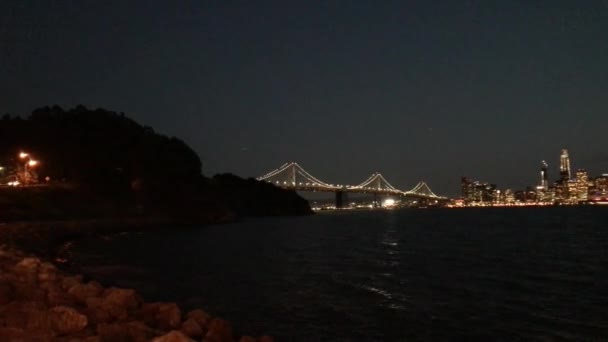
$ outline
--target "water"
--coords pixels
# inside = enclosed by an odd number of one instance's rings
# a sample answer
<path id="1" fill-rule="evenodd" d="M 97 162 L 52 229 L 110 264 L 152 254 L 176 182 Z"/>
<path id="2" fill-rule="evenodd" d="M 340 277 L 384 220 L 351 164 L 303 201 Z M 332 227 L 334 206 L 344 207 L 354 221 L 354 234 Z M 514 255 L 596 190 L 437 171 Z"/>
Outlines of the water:
<path id="1" fill-rule="evenodd" d="M 198 307 L 231 320 L 238 331 L 253 334 L 267 333 L 288 341 L 345 340 L 397 340 L 564 339 L 583 340 L 608 338 L 608 208 L 581 207 L 577 208 L 443 209 L 322 213 L 311 217 L 267 218 L 189 230 L 124 234 L 75 242 L 70 248 L 72 259 L 89 275 L 105 283 L 137 288 L 148 300 L 178 301 L 185 309 Z"/>

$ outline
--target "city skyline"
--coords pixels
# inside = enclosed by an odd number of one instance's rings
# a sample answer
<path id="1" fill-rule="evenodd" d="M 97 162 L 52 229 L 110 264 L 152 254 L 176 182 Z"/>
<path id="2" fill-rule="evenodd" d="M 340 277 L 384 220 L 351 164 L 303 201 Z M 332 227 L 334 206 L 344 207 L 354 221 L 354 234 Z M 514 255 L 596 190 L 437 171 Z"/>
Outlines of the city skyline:
<path id="1" fill-rule="evenodd" d="M 380 171 L 399 188 L 410 188 L 423 179 L 439 194 L 458 195 L 459 175 L 474 175 L 479 179 L 496 179 L 508 187 L 519 188 L 536 181 L 539 160 L 546 159 L 551 169 L 560 161 L 549 157 L 565 145 L 574 156 L 572 170 L 583 164 L 590 174 L 608 173 L 608 152 L 599 144 L 608 126 L 608 64 L 608 6 L 604 1 L 572 2 L 567 1 L 499 3 L 468 1 L 349 3 L 313 1 L 297 2 L 266 1 L 258 3 L 235 2 L 203 3 L 131 2 L 121 4 L 25 1 L 0 3 L 0 93 L 4 95 L 0 114 L 27 115 L 36 107 L 56 104 L 68 109 L 78 104 L 122 112 L 157 131 L 183 139 L 201 156 L 205 175 L 228 172 L 253 178 L 286 161 L 296 160 L 327 181 L 357 184 L 360 176 Z"/>
<path id="2" fill-rule="evenodd" d="M 536 185 L 528 184 L 525 188 L 515 189 L 499 187 L 496 183 L 474 180 L 466 176 L 461 177 L 461 193 L 457 203 L 458 206 L 491 206 L 509 204 L 549 205 L 556 204 L 586 204 L 590 202 L 597 202 L 608 203 L 608 172 L 596 175 L 590 174 L 585 168 L 577 168 L 574 172 L 571 166 L 570 154 L 568 149 L 563 148 L 560 153 L 559 162 L 559 176 L 552 181 L 549 175 L 549 166 L 545 160 L 541 161 L 538 183 Z"/>

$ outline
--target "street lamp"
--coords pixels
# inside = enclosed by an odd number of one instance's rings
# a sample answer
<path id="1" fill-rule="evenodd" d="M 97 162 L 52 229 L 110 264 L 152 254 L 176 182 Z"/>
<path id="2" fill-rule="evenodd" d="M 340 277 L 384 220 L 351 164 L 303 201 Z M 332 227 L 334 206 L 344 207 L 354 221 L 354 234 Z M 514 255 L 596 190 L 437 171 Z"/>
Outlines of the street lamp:
<path id="1" fill-rule="evenodd" d="M 25 160 L 24 164 L 23 175 L 23 181 L 24 185 L 29 183 L 29 179 L 28 166 L 30 167 L 34 167 L 38 165 L 39 163 L 38 161 L 31 158 L 30 154 L 23 151 L 19 153 L 19 158 Z"/>

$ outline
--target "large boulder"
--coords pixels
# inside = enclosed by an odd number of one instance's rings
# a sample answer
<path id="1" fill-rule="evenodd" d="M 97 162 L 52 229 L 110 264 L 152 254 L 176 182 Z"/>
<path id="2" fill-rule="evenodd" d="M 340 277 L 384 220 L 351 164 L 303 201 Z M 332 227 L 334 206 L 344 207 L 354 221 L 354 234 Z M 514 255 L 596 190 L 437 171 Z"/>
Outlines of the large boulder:
<path id="1" fill-rule="evenodd" d="M 46 291 L 46 301 L 48 305 L 52 307 L 55 306 L 73 306 L 75 302 L 74 297 L 65 292 L 59 284 L 53 284 L 48 287 Z"/>
<path id="2" fill-rule="evenodd" d="M 187 320 L 182 323 L 181 330 L 184 334 L 192 338 L 198 338 L 202 337 L 204 333 L 204 329 L 200 326 L 196 320 L 192 318 L 188 318 Z"/>
<path id="3" fill-rule="evenodd" d="M 230 323 L 227 321 L 219 318 L 215 318 L 210 322 L 207 333 L 203 341 L 206 342 L 230 342 L 234 341 L 232 329 Z"/>
<path id="4" fill-rule="evenodd" d="M 54 341 L 52 331 L 48 330 L 40 329 L 25 329 L 14 328 L 0 327 L 0 341 L 13 342 L 47 342 Z"/>
<path id="5" fill-rule="evenodd" d="M 57 278 L 57 268 L 53 265 L 52 264 L 47 262 L 44 262 L 39 265 L 38 270 L 38 281 L 42 283 L 54 282 Z"/>
<path id="6" fill-rule="evenodd" d="M 45 302 L 47 297 L 46 291 L 39 287 L 38 284 L 31 282 L 16 282 L 14 286 L 15 299 L 21 301 L 34 301 Z"/>
<path id="7" fill-rule="evenodd" d="M 101 339 L 102 338 L 98 335 L 93 335 L 95 336 L 89 336 L 82 339 L 82 342 L 102 342 Z"/>
<path id="8" fill-rule="evenodd" d="M 174 303 L 161 303 L 157 316 L 158 327 L 164 330 L 168 330 L 175 329 L 179 328 L 181 324 L 181 311 L 178 306 Z"/>
<path id="9" fill-rule="evenodd" d="M 0 305 L 4 305 L 10 302 L 14 299 L 15 293 L 13 286 L 9 281 L 5 280 L 0 280 Z"/>
<path id="10" fill-rule="evenodd" d="M 38 274 L 38 267 L 39 269 L 41 263 L 39 258 L 22 258 L 15 266 L 15 272 L 20 273 L 34 273 Z"/>
<path id="11" fill-rule="evenodd" d="M 101 342 L 119 342 L 123 341 L 128 342 L 145 342 L 158 335 L 158 331 L 152 329 L 141 322 L 133 321 L 135 322 L 123 323 L 101 324 L 97 325 L 97 333 Z"/>
<path id="12" fill-rule="evenodd" d="M 86 327 L 88 323 L 87 317 L 74 309 L 69 307 L 63 306 L 56 306 L 49 310 L 50 322 L 53 330 L 60 335 L 72 334 L 80 331 Z"/>
<path id="13" fill-rule="evenodd" d="M 211 316 L 207 313 L 205 311 L 198 309 L 196 309 L 191 311 L 186 314 L 186 318 L 195 320 L 199 325 L 201 328 L 206 329 L 211 320 Z"/>
<path id="14" fill-rule="evenodd" d="M 122 307 L 128 310 L 133 310 L 137 309 L 140 305 L 142 301 L 140 297 L 136 293 L 133 289 L 124 289 L 112 287 L 113 288 L 106 289 L 103 294 L 104 301 L 109 304 Z"/>
<path id="15" fill-rule="evenodd" d="M 180 331 L 174 330 L 162 336 L 160 336 L 152 340 L 152 342 L 193 342 L 195 341 L 191 339 Z"/>
<path id="16" fill-rule="evenodd" d="M 30 286 L 30 287 L 35 285 L 38 290 L 38 279 L 39 269 L 41 265 L 41 261 L 37 258 L 29 257 L 20 260 L 13 268 L 13 272 L 15 276 L 15 280 L 19 283 L 20 286 Z"/>
<path id="17" fill-rule="evenodd" d="M 61 280 L 61 285 L 64 290 L 67 291 L 77 284 L 81 284 L 83 280 L 83 279 L 82 275 L 77 275 L 75 276 L 64 276 Z"/>
<path id="18" fill-rule="evenodd" d="M 144 303 L 139 313 L 139 315 L 145 323 L 153 327 L 159 328 L 163 330 L 170 330 L 179 329 L 181 325 L 181 311 L 177 305 L 177 304 L 169 302 L 157 302 L 155 303 Z"/>
<path id="19" fill-rule="evenodd" d="M 95 297 L 87 298 L 86 303 L 87 309 L 85 309 L 85 312 L 92 322 L 99 323 L 108 323 L 115 320 L 119 321 L 123 321 L 127 320 L 129 315 L 125 307 L 117 305 L 111 302 L 106 301 L 104 298 Z"/>
<path id="20" fill-rule="evenodd" d="M 50 323 L 48 310 L 45 304 L 38 302 L 30 302 L 14 301 L 0 308 L 0 327 L 15 328 L 29 330 L 50 330 Z"/>
<path id="21" fill-rule="evenodd" d="M 130 342 L 132 341 L 129 330 L 127 326 L 123 324 L 116 324 L 118 323 L 108 324 L 103 323 L 97 325 L 96 331 L 99 338 L 101 342 Z"/>
<path id="22" fill-rule="evenodd" d="M 99 283 L 92 281 L 85 284 L 81 283 L 77 283 L 68 290 L 68 293 L 73 296 L 76 301 L 81 304 L 85 304 L 88 298 L 96 297 L 100 296 L 104 289 Z"/>
<path id="23" fill-rule="evenodd" d="M 161 332 L 148 326 L 140 321 L 133 321 L 126 324 L 127 328 L 129 331 L 132 338 L 137 341 L 141 340 L 144 341 L 148 341 L 152 338 L 159 335 Z"/>

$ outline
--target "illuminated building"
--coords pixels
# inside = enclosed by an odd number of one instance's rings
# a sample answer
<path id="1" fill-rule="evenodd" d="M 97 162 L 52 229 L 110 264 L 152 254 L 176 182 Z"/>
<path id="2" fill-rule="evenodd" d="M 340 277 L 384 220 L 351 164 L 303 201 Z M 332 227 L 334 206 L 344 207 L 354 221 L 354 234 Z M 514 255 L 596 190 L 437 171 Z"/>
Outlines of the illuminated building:
<path id="1" fill-rule="evenodd" d="M 496 188 L 496 184 L 490 184 L 483 182 L 473 181 L 467 177 L 461 177 L 461 195 L 466 205 L 471 204 L 486 204 L 495 203 L 499 201 L 500 193 Z"/>
<path id="2" fill-rule="evenodd" d="M 497 189 L 495 193 L 496 195 L 494 202 L 494 204 L 500 204 L 504 203 L 504 193 Z"/>
<path id="3" fill-rule="evenodd" d="M 578 184 L 576 180 L 570 180 L 566 183 L 567 185 L 567 191 L 566 202 L 571 204 L 576 203 L 579 201 L 578 190 Z"/>
<path id="4" fill-rule="evenodd" d="M 525 203 L 532 203 L 536 201 L 537 197 L 537 195 L 535 189 L 531 187 L 526 187 L 526 189 L 517 191 L 514 194 L 515 200 L 516 202 Z"/>
<path id="5" fill-rule="evenodd" d="M 547 191 L 548 189 L 548 175 L 547 170 L 548 166 L 546 162 L 543 159 L 542 164 L 542 166 L 540 170 L 541 180 L 540 187 L 544 190 L 542 191 Z"/>
<path id="6" fill-rule="evenodd" d="M 589 195 L 588 197 L 589 191 L 589 184 L 588 175 L 586 171 L 582 169 L 578 169 L 576 173 L 576 190 L 577 198 L 578 202 L 584 202 L 588 201 Z"/>
<path id="7" fill-rule="evenodd" d="M 561 150 L 560 163 L 560 172 L 561 180 L 566 181 L 572 178 L 571 177 L 570 161 L 567 149 L 563 149 Z"/>
<path id="8" fill-rule="evenodd" d="M 556 201 L 555 189 L 554 187 L 550 187 L 546 192 L 544 192 L 543 196 L 541 199 L 542 202 L 548 203 L 552 203 Z"/>
<path id="9" fill-rule="evenodd" d="M 471 180 L 467 177 L 461 177 L 461 196 L 465 203 L 466 204 L 471 202 L 473 197 L 473 184 Z"/>
<path id="10" fill-rule="evenodd" d="M 600 177 L 598 177 L 594 179 L 593 184 L 593 191 L 602 195 L 607 195 L 608 193 L 608 174 L 604 174 Z"/>
<path id="11" fill-rule="evenodd" d="M 515 196 L 514 192 L 510 189 L 506 189 L 504 195 L 504 199 L 505 203 L 509 204 L 513 204 L 515 201 Z"/>
<path id="12" fill-rule="evenodd" d="M 555 191 L 555 201 L 560 203 L 564 203 L 568 201 L 569 196 L 569 192 L 568 183 L 569 182 L 561 180 L 557 182 L 556 182 L 554 187 Z"/>

